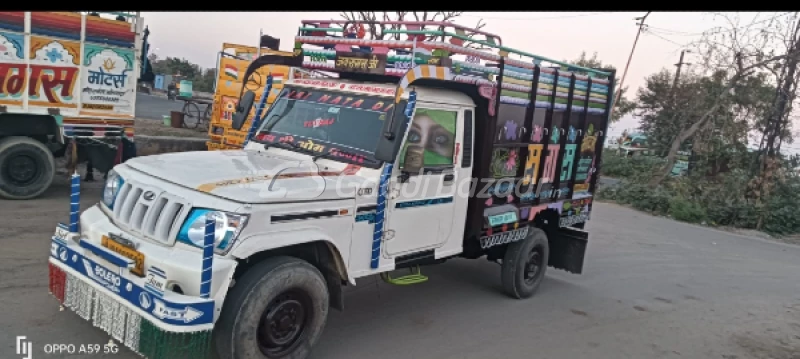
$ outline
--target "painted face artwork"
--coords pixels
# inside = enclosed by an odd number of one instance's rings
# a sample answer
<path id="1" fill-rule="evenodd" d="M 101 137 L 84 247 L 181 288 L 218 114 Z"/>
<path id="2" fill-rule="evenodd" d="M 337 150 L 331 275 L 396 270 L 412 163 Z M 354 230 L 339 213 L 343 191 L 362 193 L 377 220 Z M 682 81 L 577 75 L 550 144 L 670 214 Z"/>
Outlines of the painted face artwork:
<path id="1" fill-rule="evenodd" d="M 405 147 L 405 152 L 413 153 L 417 164 L 421 163 L 423 166 L 448 165 L 453 164 L 453 159 L 455 148 L 455 130 L 457 115 L 455 111 L 425 109 L 418 108 L 411 123 Z"/>

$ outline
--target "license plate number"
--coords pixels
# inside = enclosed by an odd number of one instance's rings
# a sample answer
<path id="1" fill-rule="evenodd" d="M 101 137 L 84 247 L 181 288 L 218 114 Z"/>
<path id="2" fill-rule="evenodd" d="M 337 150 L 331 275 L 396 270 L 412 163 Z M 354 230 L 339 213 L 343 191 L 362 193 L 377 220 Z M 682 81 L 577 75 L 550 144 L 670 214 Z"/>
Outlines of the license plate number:
<path id="1" fill-rule="evenodd" d="M 102 236 L 102 245 L 110 250 L 119 254 L 134 261 L 135 265 L 130 272 L 140 277 L 144 277 L 144 265 L 145 255 L 137 250 L 124 246 L 112 240 L 106 236 Z"/>

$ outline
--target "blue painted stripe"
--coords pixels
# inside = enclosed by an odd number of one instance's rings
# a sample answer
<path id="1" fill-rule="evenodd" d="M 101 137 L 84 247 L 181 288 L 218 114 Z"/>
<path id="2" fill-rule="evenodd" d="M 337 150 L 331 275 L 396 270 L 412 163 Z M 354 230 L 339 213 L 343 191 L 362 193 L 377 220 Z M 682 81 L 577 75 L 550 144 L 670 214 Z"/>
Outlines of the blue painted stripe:
<path id="1" fill-rule="evenodd" d="M 246 146 L 254 135 L 260 125 L 261 119 L 261 115 L 264 110 L 273 83 L 273 77 L 271 73 L 267 76 L 267 82 L 259 102 L 253 121 L 249 130 L 246 138 L 244 142 L 244 146 Z M 245 81 L 247 79 L 242 79 Z"/>
<path id="2" fill-rule="evenodd" d="M 73 233 L 79 233 L 79 223 L 80 215 L 79 217 L 80 205 L 80 176 L 76 173 L 74 173 L 71 178 L 71 184 L 70 207 L 70 225 L 69 230 Z"/>
<path id="3" fill-rule="evenodd" d="M 409 201 L 396 203 L 395 207 L 399 209 L 418 207 L 434 205 L 440 204 L 453 203 L 453 196 L 449 197 L 445 197 L 428 199 L 418 200 Z"/>
<path id="4" fill-rule="evenodd" d="M 377 207 L 374 218 L 375 224 L 373 236 L 371 259 L 371 268 L 376 270 L 379 266 L 380 250 L 383 233 L 383 227 L 385 216 L 387 194 L 389 181 L 394 164 L 386 163 L 381 175 L 377 203 Z"/>
<path id="5" fill-rule="evenodd" d="M 360 222 L 367 221 L 368 224 L 374 224 L 376 220 L 376 214 L 375 210 L 370 212 L 360 213 L 356 214 L 355 219 L 356 222 Z"/>
<path id="6" fill-rule="evenodd" d="M 201 298 L 209 298 L 210 296 L 212 272 L 214 244 L 215 220 L 210 216 L 206 216 L 206 220 L 204 240 L 203 254 L 200 293 Z"/>
<path id="7" fill-rule="evenodd" d="M 81 41 L 80 32 L 76 34 L 71 34 L 66 32 L 53 30 L 37 27 L 31 27 L 31 33 L 37 35 L 43 35 L 57 38 Z"/>
<path id="8" fill-rule="evenodd" d="M 166 273 L 162 270 L 156 267 L 150 267 L 148 270 L 148 271 L 166 278 Z"/>
<path id="9" fill-rule="evenodd" d="M 163 298 L 164 295 L 162 291 L 148 284 L 145 284 L 143 288 L 149 293 L 159 297 Z"/>
<path id="10" fill-rule="evenodd" d="M 24 32 L 24 26 L 5 22 L 0 22 L 0 29 L 13 31 L 18 32 Z"/>
<path id="11" fill-rule="evenodd" d="M 134 260 L 122 256 L 105 248 L 96 246 L 89 242 L 82 240 L 79 243 L 80 247 L 87 249 L 104 259 L 113 264 L 120 267 L 128 269 L 134 265 Z"/>
<path id="12" fill-rule="evenodd" d="M 134 44 L 126 41 L 114 40 L 101 37 L 90 36 L 86 36 L 86 42 L 90 42 L 95 43 L 112 45 L 120 47 L 130 48 L 134 47 Z"/>

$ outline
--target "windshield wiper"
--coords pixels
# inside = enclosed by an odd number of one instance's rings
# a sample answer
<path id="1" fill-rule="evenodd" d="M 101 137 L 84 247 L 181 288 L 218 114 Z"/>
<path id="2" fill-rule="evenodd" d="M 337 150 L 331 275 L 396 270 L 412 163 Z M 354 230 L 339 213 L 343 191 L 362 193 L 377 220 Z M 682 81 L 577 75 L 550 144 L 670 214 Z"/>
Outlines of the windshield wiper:
<path id="1" fill-rule="evenodd" d="M 331 158 L 332 153 L 330 152 L 324 152 L 312 156 L 312 162 L 316 163 L 316 160 L 320 158 Z"/>

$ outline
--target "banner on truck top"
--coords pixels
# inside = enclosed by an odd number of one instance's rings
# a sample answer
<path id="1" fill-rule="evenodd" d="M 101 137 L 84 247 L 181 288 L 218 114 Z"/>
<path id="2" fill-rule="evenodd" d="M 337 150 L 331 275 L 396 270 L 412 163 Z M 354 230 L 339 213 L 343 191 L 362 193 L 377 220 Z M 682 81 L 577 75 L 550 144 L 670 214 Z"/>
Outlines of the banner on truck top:
<path id="1" fill-rule="evenodd" d="M 133 109 L 135 98 L 136 75 L 134 71 L 134 64 L 135 58 L 133 50 L 108 47 L 86 43 L 84 49 L 81 89 L 81 112 L 111 112 L 117 114 L 128 114 L 133 115 Z"/>

